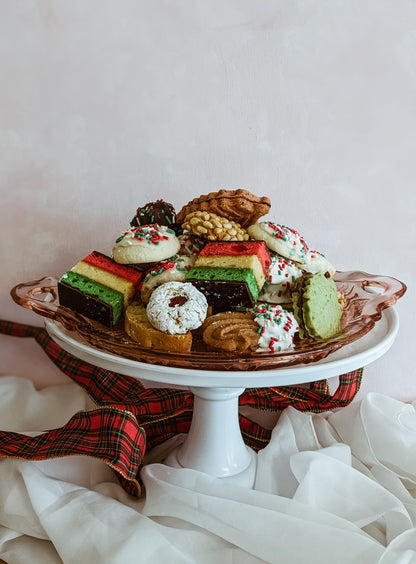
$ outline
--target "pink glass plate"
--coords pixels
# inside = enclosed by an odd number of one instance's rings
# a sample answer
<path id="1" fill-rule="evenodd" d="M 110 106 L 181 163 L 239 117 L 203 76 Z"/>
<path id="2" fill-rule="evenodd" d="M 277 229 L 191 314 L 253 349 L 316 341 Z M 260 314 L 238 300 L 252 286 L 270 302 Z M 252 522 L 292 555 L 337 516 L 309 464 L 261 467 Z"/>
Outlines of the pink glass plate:
<path id="1" fill-rule="evenodd" d="M 384 309 L 393 306 L 406 291 L 406 285 L 395 278 L 369 274 L 362 272 L 336 272 L 334 278 L 338 289 L 345 299 L 346 303 L 341 321 L 341 332 L 329 340 L 312 340 L 306 339 L 295 341 L 294 350 L 276 354 L 266 352 L 241 354 L 207 351 L 196 334 L 191 353 L 178 353 L 141 347 L 124 332 L 122 323 L 112 328 L 106 327 L 59 305 L 56 277 L 46 277 L 40 280 L 19 284 L 11 290 L 12 297 L 16 303 L 42 316 L 58 321 L 68 330 L 74 332 L 95 348 L 136 361 L 172 367 L 223 371 L 256 370 L 275 369 L 316 362 L 344 346 L 353 342 L 367 334 L 381 317 Z"/>

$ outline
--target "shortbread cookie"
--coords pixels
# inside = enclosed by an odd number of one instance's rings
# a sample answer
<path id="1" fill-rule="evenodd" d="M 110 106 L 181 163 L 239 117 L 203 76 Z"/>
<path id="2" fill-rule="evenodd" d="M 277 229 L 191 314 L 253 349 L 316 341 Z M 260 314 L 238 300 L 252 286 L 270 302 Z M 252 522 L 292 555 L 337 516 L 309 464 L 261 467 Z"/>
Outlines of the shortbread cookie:
<path id="1" fill-rule="evenodd" d="M 146 348 L 152 348 L 164 351 L 177 352 L 190 352 L 192 344 L 192 334 L 190 333 L 172 335 L 164 333 L 154 328 L 147 318 L 146 310 L 143 304 L 133 303 L 126 309 L 124 320 L 124 327 L 127 334 L 140 345 Z"/>
<path id="2" fill-rule="evenodd" d="M 259 339 L 258 326 L 250 313 L 230 312 L 232 313 L 219 313 L 208 317 L 201 328 L 203 329 L 202 336 L 203 340 L 207 346 L 213 349 L 240 353 L 256 351 Z"/>
<path id="3" fill-rule="evenodd" d="M 257 221 L 261 217 L 270 212 L 271 202 L 267 196 L 259 197 L 244 189 L 238 189 L 236 190 L 221 190 L 197 197 L 184 206 L 177 215 L 178 224 L 184 222 L 187 215 L 195 211 L 207 211 L 234 221 L 238 223 L 243 227 L 247 227 Z"/>
<path id="4" fill-rule="evenodd" d="M 256 306 L 251 310 L 254 316 L 254 320 L 258 324 L 260 337 L 259 338 L 257 352 L 267 352 L 278 353 L 284 351 L 293 349 L 294 336 L 298 332 L 299 328 L 298 324 L 294 316 L 279 305 L 263 304 Z"/>
<path id="5" fill-rule="evenodd" d="M 339 299 L 337 288 L 333 279 L 327 277 L 322 273 L 316 274 L 304 274 L 298 282 L 295 290 L 292 295 L 293 299 L 293 309 L 295 317 L 299 325 L 299 333 L 301 338 L 326 339 L 336 335 L 340 330 L 340 321 L 342 313 L 342 308 Z"/>
<path id="6" fill-rule="evenodd" d="M 301 264 L 308 262 L 310 253 L 309 249 L 305 241 L 297 231 L 286 226 L 274 223 L 270 221 L 259 222 L 248 227 L 247 231 L 252 238 L 258 240 L 263 240 L 271 250 L 280 255 L 295 261 Z"/>
<path id="7" fill-rule="evenodd" d="M 113 257 L 115 261 L 121 264 L 130 264 L 153 263 L 163 260 L 177 254 L 180 248 L 180 243 L 174 231 L 163 225 L 154 224 L 137 227 L 133 227 L 124 233 L 117 239 L 113 248 Z"/>
<path id="8" fill-rule="evenodd" d="M 163 332 L 170 334 L 184 334 L 201 326 L 206 317 L 208 308 L 208 304 L 204 295 L 195 288 L 191 283 L 172 282 L 168 282 L 156 288 L 151 295 L 146 311 L 148 319 L 153 326 Z"/>
<path id="9" fill-rule="evenodd" d="M 245 229 L 242 228 L 240 224 L 216 214 L 203 211 L 196 211 L 188 214 L 185 218 L 182 224 L 182 229 L 209 241 L 247 241 L 249 236 Z"/>

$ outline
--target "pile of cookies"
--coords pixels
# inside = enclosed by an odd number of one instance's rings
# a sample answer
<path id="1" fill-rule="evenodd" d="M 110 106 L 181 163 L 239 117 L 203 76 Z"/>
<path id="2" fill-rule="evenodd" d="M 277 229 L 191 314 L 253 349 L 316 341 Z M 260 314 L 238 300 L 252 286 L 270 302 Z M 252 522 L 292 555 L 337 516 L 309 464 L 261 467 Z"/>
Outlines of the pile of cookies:
<path id="1" fill-rule="evenodd" d="M 258 197 L 246 190 L 221 190 L 192 199 L 177 214 L 173 205 L 161 199 L 138 208 L 127 229 L 116 239 L 110 257 L 94 251 L 62 276 L 58 284 L 60 304 L 108 326 L 123 324 L 126 333 L 143 347 L 179 352 L 191 352 L 197 342 L 208 350 L 219 350 L 237 353 L 269 352 L 276 353 L 293 348 L 296 338 L 326 339 L 339 331 L 342 307 L 333 278 L 335 269 L 320 252 L 311 250 L 296 230 L 261 218 L 270 212 L 271 203 L 268 197 Z"/>

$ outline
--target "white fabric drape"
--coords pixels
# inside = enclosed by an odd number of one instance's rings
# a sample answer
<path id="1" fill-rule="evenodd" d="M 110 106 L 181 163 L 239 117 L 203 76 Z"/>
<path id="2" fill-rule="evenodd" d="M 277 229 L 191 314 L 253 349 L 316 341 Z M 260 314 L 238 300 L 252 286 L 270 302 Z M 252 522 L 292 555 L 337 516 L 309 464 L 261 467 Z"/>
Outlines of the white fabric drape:
<path id="1" fill-rule="evenodd" d="M 181 437 L 172 440 L 154 451 L 141 472 L 146 494 L 140 500 L 127 496 L 106 464 L 88 457 L 70 457 L 38 462 L 4 459 L 0 463 L 0 557 L 10 564 L 111 563 L 141 562 L 252 564 L 261 562 L 280 563 L 312 563 L 408 564 L 416 562 L 416 403 L 404 403 L 383 395 L 371 393 L 362 400 L 333 413 L 305 414 L 289 408 L 283 412 L 274 428 L 269 445 L 257 455 L 258 470 L 254 489 L 246 489 L 192 470 L 172 468 L 157 462 Z M 50 387 L 37 392 L 29 380 L 11 377 L 0 377 L 0 429 L 33 433 L 63 425 L 77 410 L 90 408 L 90 401 L 76 384 Z"/>

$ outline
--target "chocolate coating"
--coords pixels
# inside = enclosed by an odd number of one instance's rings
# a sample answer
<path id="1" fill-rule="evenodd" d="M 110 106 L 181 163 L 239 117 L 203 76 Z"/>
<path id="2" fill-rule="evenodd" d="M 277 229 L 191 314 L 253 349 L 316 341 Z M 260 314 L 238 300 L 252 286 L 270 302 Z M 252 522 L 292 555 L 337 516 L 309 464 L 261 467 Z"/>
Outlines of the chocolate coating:
<path id="1" fill-rule="evenodd" d="M 172 228 L 176 221 L 176 213 L 173 205 L 161 199 L 156 201 L 147 203 L 145 206 L 137 208 L 135 216 L 131 219 L 130 226 L 135 227 L 157 223 L 160 225 L 164 225 Z"/>

